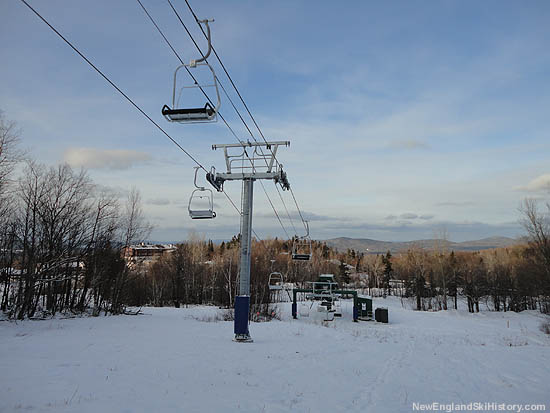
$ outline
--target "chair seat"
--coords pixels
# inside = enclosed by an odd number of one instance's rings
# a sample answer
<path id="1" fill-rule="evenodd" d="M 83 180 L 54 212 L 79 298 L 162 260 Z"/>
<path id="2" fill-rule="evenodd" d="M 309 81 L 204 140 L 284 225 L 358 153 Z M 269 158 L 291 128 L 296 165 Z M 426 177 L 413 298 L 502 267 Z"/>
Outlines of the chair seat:
<path id="1" fill-rule="evenodd" d="M 165 105 L 162 109 L 162 113 L 165 117 L 171 121 L 181 122 L 190 121 L 210 120 L 214 119 L 216 113 L 208 102 L 205 107 L 199 108 L 188 108 L 172 109 Z"/>
<path id="2" fill-rule="evenodd" d="M 189 214 L 192 219 L 211 219 L 216 217 L 216 213 L 214 211 L 208 210 L 191 210 L 193 211 L 189 211 Z"/>

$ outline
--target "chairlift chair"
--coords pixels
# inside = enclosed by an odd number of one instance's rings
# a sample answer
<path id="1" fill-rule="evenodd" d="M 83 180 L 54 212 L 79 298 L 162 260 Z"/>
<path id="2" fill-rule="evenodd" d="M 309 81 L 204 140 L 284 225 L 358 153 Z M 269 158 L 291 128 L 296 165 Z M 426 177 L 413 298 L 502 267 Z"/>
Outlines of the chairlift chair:
<path id="1" fill-rule="evenodd" d="M 200 188 L 193 191 L 189 201 L 188 209 L 191 219 L 212 219 L 216 217 L 216 213 L 213 209 L 213 192 L 209 189 L 204 188 Z M 196 209 L 196 203 L 207 200 L 207 209 Z"/>
<path id="2" fill-rule="evenodd" d="M 309 236 L 309 226 L 307 222 L 308 221 L 304 221 L 306 225 L 306 235 L 302 237 L 295 239 L 294 244 L 293 242 L 292 252 L 291 256 L 293 260 L 302 261 L 309 261 L 312 256 L 312 244 L 311 240 Z"/>
<path id="3" fill-rule="evenodd" d="M 268 285 L 270 290 L 282 290 L 283 288 L 283 275 L 279 272 L 272 272 L 269 276 Z"/>
<path id="4" fill-rule="evenodd" d="M 337 317 L 342 317 L 342 305 L 340 301 L 336 298 L 333 302 L 334 316 Z"/>
<path id="5" fill-rule="evenodd" d="M 333 310 L 329 310 L 327 307 L 327 309 L 324 313 L 324 321 L 328 322 L 329 321 L 333 321 L 335 316 L 335 312 Z"/>
<path id="6" fill-rule="evenodd" d="M 309 261 L 311 258 L 312 253 L 305 253 L 293 252 L 292 255 L 292 259 L 298 261 Z"/>
<path id="7" fill-rule="evenodd" d="M 205 24 L 207 29 L 208 47 L 207 53 L 201 58 L 196 60 L 191 60 L 190 64 L 183 64 L 177 67 L 174 73 L 172 101 L 172 108 L 165 104 L 162 109 L 162 114 L 168 121 L 184 123 L 193 123 L 216 122 L 217 116 L 221 102 L 217 79 L 216 75 L 212 66 L 205 61 L 209 56 L 211 52 L 211 34 L 209 24 L 209 20 L 200 20 L 199 23 Z M 211 72 L 213 83 L 209 84 L 195 82 L 190 85 L 186 85 L 181 88 L 180 95 L 186 89 L 214 87 L 216 92 L 217 102 L 215 106 L 209 101 L 202 107 L 197 107 L 183 108 L 179 107 L 179 103 L 180 97 L 176 101 L 177 78 L 178 71 L 182 68 L 193 69 L 201 66 L 206 66 Z"/>
<path id="8" fill-rule="evenodd" d="M 195 167 L 195 173 L 194 184 L 196 188 L 192 193 L 188 205 L 188 212 L 191 219 L 212 219 L 216 217 L 216 214 L 214 210 L 213 195 L 212 190 L 198 186 L 196 181 L 197 179 L 197 173 L 200 167 Z M 204 207 L 206 203 L 206 209 Z"/>
<path id="9" fill-rule="evenodd" d="M 313 302 L 310 303 L 306 301 L 307 302 L 300 302 L 299 311 L 300 316 L 303 317 L 309 317 L 310 315 L 311 308 L 313 304 Z"/>

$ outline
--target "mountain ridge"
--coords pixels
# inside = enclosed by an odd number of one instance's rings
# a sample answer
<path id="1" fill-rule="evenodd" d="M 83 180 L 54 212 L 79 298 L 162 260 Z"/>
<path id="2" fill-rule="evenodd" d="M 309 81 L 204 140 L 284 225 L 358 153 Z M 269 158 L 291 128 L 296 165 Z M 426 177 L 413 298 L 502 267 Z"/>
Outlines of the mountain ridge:
<path id="1" fill-rule="evenodd" d="M 446 250 L 463 251 L 475 251 L 506 247 L 522 243 L 522 239 L 515 239 L 507 237 L 494 236 L 475 240 L 457 242 L 435 239 L 426 239 L 400 242 L 384 241 L 366 238 L 360 238 L 340 237 L 324 240 L 327 245 L 342 252 L 348 249 L 353 249 L 360 252 L 364 252 L 371 254 L 385 253 L 388 251 L 395 253 L 404 251 L 413 247 L 432 250 L 438 248 L 445 248 Z"/>

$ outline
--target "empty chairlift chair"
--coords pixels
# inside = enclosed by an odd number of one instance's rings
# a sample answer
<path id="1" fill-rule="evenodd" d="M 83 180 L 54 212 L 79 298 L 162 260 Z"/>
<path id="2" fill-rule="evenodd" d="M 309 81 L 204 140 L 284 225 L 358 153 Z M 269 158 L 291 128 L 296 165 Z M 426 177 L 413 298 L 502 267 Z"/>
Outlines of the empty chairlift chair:
<path id="1" fill-rule="evenodd" d="M 283 275 L 279 272 L 273 272 L 269 275 L 269 279 L 268 284 L 270 290 L 282 290 L 284 281 L 283 280 Z"/>
<path id="2" fill-rule="evenodd" d="M 213 194 L 211 190 L 204 188 L 199 189 L 195 189 L 192 194 L 189 203 L 188 207 L 189 215 L 192 219 L 212 219 L 216 217 L 216 213 L 213 209 Z M 203 201 L 206 201 L 207 205 L 202 205 L 206 202 Z"/>
<path id="3" fill-rule="evenodd" d="M 183 123 L 194 123 L 215 122 L 217 119 L 217 114 L 221 103 L 217 79 L 214 71 L 211 65 L 206 62 L 211 52 L 211 35 L 208 20 L 201 20 L 200 23 L 205 24 L 207 29 L 208 47 L 207 53 L 201 58 L 196 60 L 191 60 L 190 64 L 183 64 L 177 67 L 174 73 L 172 101 L 172 108 L 165 104 L 162 109 L 162 115 L 169 121 Z M 194 69 L 205 66 L 209 69 L 212 79 L 212 83 L 200 83 L 197 81 L 191 84 L 182 86 L 179 93 L 178 99 L 176 101 L 177 79 L 178 72 L 181 68 Z M 215 104 L 209 100 L 202 106 L 180 107 L 179 103 L 182 93 L 187 98 L 187 90 L 196 89 L 200 89 L 206 96 L 206 93 L 203 88 L 213 87 L 216 92 L 217 103 Z"/>
<path id="4" fill-rule="evenodd" d="M 301 238 L 294 242 L 292 254 L 292 259 L 299 261 L 309 261 L 312 255 L 311 250 L 311 240 L 307 239 Z"/>
<path id="5" fill-rule="evenodd" d="M 309 236 L 309 226 L 306 220 L 305 222 L 306 226 L 306 235 L 302 237 L 296 238 L 293 243 L 292 252 L 291 256 L 293 260 L 304 261 L 309 261 L 312 256 L 312 244 L 311 240 Z"/>
<path id="6" fill-rule="evenodd" d="M 194 184 L 196 188 L 192 193 L 188 205 L 188 212 L 191 219 L 212 219 L 216 217 L 216 214 L 214 210 L 213 195 L 212 191 L 203 187 L 199 187 L 196 182 L 197 174 L 199 167 L 195 167 L 195 175 Z"/>

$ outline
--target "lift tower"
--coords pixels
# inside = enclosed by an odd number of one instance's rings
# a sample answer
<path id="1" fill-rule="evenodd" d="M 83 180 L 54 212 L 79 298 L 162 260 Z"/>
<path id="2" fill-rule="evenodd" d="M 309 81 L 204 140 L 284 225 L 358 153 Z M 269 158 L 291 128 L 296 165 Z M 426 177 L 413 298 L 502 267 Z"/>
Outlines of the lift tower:
<path id="1" fill-rule="evenodd" d="M 225 173 L 216 173 L 214 168 L 208 173 L 206 178 L 219 192 L 223 191 L 224 181 L 241 180 L 243 184 L 242 195 L 242 201 L 240 230 L 241 238 L 239 294 L 235 300 L 235 316 L 234 325 L 235 341 L 241 341 L 248 342 L 252 341 L 248 328 L 250 301 L 250 278 L 251 244 L 253 201 L 253 182 L 258 179 L 268 179 L 280 184 L 283 190 L 289 190 L 290 186 L 282 166 L 276 159 L 276 154 L 279 146 L 290 146 L 290 141 L 278 141 L 274 142 L 243 142 L 236 144 L 221 144 L 212 146 L 212 150 L 223 149 L 227 169 Z"/>

